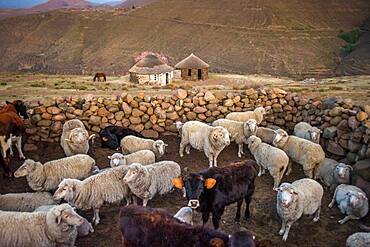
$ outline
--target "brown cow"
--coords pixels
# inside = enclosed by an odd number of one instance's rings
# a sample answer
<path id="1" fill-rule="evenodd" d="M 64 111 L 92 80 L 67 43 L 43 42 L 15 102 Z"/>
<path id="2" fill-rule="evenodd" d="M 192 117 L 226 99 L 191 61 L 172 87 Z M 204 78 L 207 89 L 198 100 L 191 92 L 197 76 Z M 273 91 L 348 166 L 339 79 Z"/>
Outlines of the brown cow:
<path id="1" fill-rule="evenodd" d="M 120 225 L 122 234 L 123 246 L 130 247 L 147 247 L 151 246 L 172 247 L 176 246 L 179 247 L 227 247 L 255 247 L 254 237 L 247 232 L 238 232 L 230 236 L 222 232 L 201 226 L 193 226 L 189 224 L 181 222 L 163 209 L 158 209 L 146 207 L 134 206 L 121 207 L 120 220 Z"/>
<path id="2" fill-rule="evenodd" d="M 10 160 L 7 154 L 8 149 L 12 149 L 10 148 L 14 140 L 16 142 L 16 146 L 18 150 L 20 158 L 25 159 L 21 148 L 22 142 L 22 135 L 24 131 L 24 125 L 20 115 L 26 119 L 28 118 L 27 109 L 23 102 L 19 100 L 17 100 L 12 103 L 6 102 L 7 104 L 4 108 L 0 110 L 0 136 L 1 158 L 0 164 L 2 164 L 4 168 L 4 176 L 11 177 L 13 176 L 10 170 Z"/>
<path id="3" fill-rule="evenodd" d="M 105 73 L 96 73 L 93 79 L 94 83 L 95 82 L 97 78 L 98 82 L 101 82 L 101 79 L 99 78 L 103 78 L 103 81 L 106 82 L 106 77 Z"/>

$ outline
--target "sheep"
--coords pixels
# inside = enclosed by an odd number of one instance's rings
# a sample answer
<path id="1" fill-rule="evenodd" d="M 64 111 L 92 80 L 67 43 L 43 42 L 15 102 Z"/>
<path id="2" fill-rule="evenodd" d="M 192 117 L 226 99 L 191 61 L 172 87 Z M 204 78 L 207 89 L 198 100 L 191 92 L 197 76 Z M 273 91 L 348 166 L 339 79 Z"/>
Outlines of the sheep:
<path id="1" fill-rule="evenodd" d="M 315 214 L 313 221 L 316 222 L 320 219 L 321 204 L 323 195 L 323 187 L 319 183 L 312 179 L 305 178 L 303 179 L 297 180 L 291 184 L 289 183 L 282 183 L 278 189 L 275 189 L 278 191 L 277 198 L 277 212 L 282 220 L 282 226 L 279 232 L 279 235 L 283 235 L 283 240 L 286 241 L 288 237 L 289 231 L 293 223 L 299 219 L 303 215 L 310 215 Z"/>
<path id="2" fill-rule="evenodd" d="M 335 160 L 327 158 L 326 158 L 321 162 L 320 166 L 320 170 L 319 177 L 323 184 L 333 190 L 337 185 L 342 184 L 348 184 L 349 182 L 350 176 L 350 172 L 353 170 L 352 167 L 343 163 L 339 163 Z"/>
<path id="3" fill-rule="evenodd" d="M 329 208 L 333 207 L 336 202 L 342 214 L 347 214 L 344 218 L 338 221 L 338 223 L 343 224 L 352 219 L 356 220 L 362 218 L 368 214 L 369 208 L 368 199 L 362 189 L 352 185 L 341 184 L 337 186 L 337 187 L 334 193 L 332 200 L 328 206 Z"/>
<path id="4" fill-rule="evenodd" d="M 248 120 L 244 123 L 232 120 L 224 119 L 218 119 L 211 124 L 215 127 L 217 126 L 221 126 L 228 130 L 231 136 L 231 140 L 232 142 L 236 142 L 238 145 L 238 157 L 241 158 L 244 153 L 243 150 L 243 143 L 247 144 L 247 140 L 251 135 L 255 135 L 257 130 L 257 124 L 256 120 L 252 119 Z"/>
<path id="5" fill-rule="evenodd" d="M 80 120 L 76 119 L 72 119 L 64 123 L 60 143 L 66 156 L 68 157 L 77 154 L 87 154 L 89 149 L 89 139 L 93 137 L 94 135 L 90 137 L 84 125 Z"/>
<path id="6" fill-rule="evenodd" d="M 0 195 L 0 210 L 7 211 L 31 212 L 41 205 L 52 205 L 58 203 L 53 198 L 52 194 L 45 192 L 38 192 L 34 193 L 12 193 Z"/>
<path id="7" fill-rule="evenodd" d="M 180 146 L 179 151 L 180 157 L 183 157 L 183 153 L 185 148 L 186 153 L 190 155 L 190 147 L 199 150 L 203 150 L 205 154 L 209 161 L 209 165 L 210 167 L 214 166 L 217 167 L 217 158 L 222 150 L 227 146 L 230 145 L 230 133 L 224 127 L 218 126 L 214 127 L 198 121 L 188 121 L 183 125 L 182 129 L 182 133 Z"/>
<path id="8" fill-rule="evenodd" d="M 77 227 L 78 237 L 83 237 L 89 235 L 89 234 L 94 232 L 94 230 L 90 222 L 86 221 L 88 220 L 82 217 L 84 222 L 83 223 L 83 224 Z M 59 205 L 44 205 L 35 209 L 33 212 L 46 212 Z"/>
<path id="9" fill-rule="evenodd" d="M 226 119 L 242 122 L 244 122 L 250 119 L 254 119 L 256 120 L 258 125 L 262 122 L 266 113 L 266 110 L 262 107 L 258 107 L 253 111 L 239 112 L 235 112 L 229 113 L 226 117 Z"/>
<path id="10" fill-rule="evenodd" d="M 289 163 L 289 159 L 285 152 L 277 148 L 265 143 L 262 143 L 261 139 L 253 135 L 253 136 L 249 137 L 247 141 L 248 147 L 255 160 L 259 167 L 259 172 L 258 177 L 265 173 L 265 169 L 269 170 L 270 174 L 274 179 L 274 185 L 273 189 L 277 189 L 285 172 L 287 168 Z"/>
<path id="11" fill-rule="evenodd" d="M 193 210 L 189 207 L 183 207 L 173 216 L 182 222 L 187 223 L 191 225 L 193 225 Z"/>
<path id="12" fill-rule="evenodd" d="M 77 227 L 83 224 L 83 218 L 75 212 L 71 206 L 67 204 L 64 204 L 57 206 L 46 212 L 14 212 L 0 211 L 0 237 L 1 241 L 0 246 L 15 247 L 25 246 L 30 247 L 70 246 L 74 246 L 77 235 Z"/>
<path id="13" fill-rule="evenodd" d="M 120 144 L 122 151 L 123 154 L 128 154 L 136 152 L 142 150 L 150 150 L 155 153 L 156 157 L 162 157 L 165 152 L 165 148 L 169 145 L 165 144 L 162 140 L 157 140 L 155 141 L 150 139 L 146 139 L 130 135 L 131 136 L 127 136 L 122 139 Z"/>
<path id="14" fill-rule="evenodd" d="M 366 247 L 370 246 L 370 233 L 364 232 L 358 232 L 349 236 L 346 241 L 346 247 Z"/>
<path id="15" fill-rule="evenodd" d="M 261 139 L 263 143 L 272 144 L 275 137 L 275 130 L 270 128 L 262 127 L 258 127 L 255 135 Z"/>
<path id="16" fill-rule="evenodd" d="M 150 200 L 157 194 L 162 195 L 169 192 L 173 187 L 172 183 L 172 179 L 179 177 L 181 174 L 181 169 L 179 165 L 175 162 L 171 161 L 162 161 L 150 165 L 144 166 L 138 163 L 134 163 L 129 166 L 127 173 L 123 179 L 124 183 L 128 184 L 129 188 L 131 189 L 132 193 L 143 200 L 143 206 L 146 206 L 149 200 Z"/>
<path id="17" fill-rule="evenodd" d="M 126 155 L 124 155 L 120 153 L 114 153 L 112 156 L 108 156 L 108 159 L 110 159 L 110 166 L 113 167 L 123 165 L 127 166 L 133 163 L 140 163 L 144 165 L 155 163 L 155 155 L 152 151 L 148 150 L 142 150 Z"/>
<path id="18" fill-rule="evenodd" d="M 113 203 L 120 202 L 124 199 L 126 199 L 128 205 L 129 204 L 131 197 L 130 191 L 127 185 L 122 180 L 127 172 L 127 166 L 119 166 L 117 167 L 108 169 L 98 174 L 92 176 L 82 181 L 75 179 L 65 179 L 59 184 L 58 188 L 54 194 L 54 199 L 63 199 L 78 209 L 85 210 L 93 209 L 94 216 L 92 221 L 96 225 L 100 223 L 99 208 L 105 203 Z"/>
<path id="19" fill-rule="evenodd" d="M 325 153 L 320 145 L 304 139 L 294 136 L 290 136 L 282 129 L 275 130 L 276 134 L 273 141 L 273 145 L 285 151 L 288 156 L 291 160 L 296 162 L 302 165 L 305 175 L 309 178 L 313 178 L 317 179 L 319 176 L 319 168 L 320 164 L 325 158 Z M 287 175 L 291 173 L 291 163 L 288 167 Z"/>
<path id="20" fill-rule="evenodd" d="M 36 162 L 30 159 L 26 160 L 22 166 L 18 168 L 14 174 L 15 178 L 26 176 L 29 186 L 35 191 L 51 191 L 56 189 L 61 181 L 65 178 L 70 178 L 83 179 L 91 175 L 97 169 L 98 169 L 95 165 L 95 160 L 89 156 L 84 154 L 79 154 L 73 156 L 51 161 L 41 164 L 40 162 Z"/>
<path id="21" fill-rule="evenodd" d="M 322 132 L 321 130 L 316 127 L 312 127 L 309 123 L 303 122 L 299 122 L 301 123 L 296 124 L 294 128 L 294 135 L 301 138 L 311 141 L 317 144 L 319 144 L 320 140 L 320 135 Z"/>

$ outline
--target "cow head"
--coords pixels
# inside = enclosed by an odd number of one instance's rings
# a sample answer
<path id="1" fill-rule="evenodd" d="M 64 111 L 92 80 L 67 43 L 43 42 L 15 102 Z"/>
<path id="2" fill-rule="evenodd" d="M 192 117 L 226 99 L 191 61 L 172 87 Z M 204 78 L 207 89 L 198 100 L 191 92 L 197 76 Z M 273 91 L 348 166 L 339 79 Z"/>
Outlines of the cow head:
<path id="1" fill-rule="evenodd" d="M 281 129 L 277 129 L 276 131 L 275 129 L 275 134 L 273 142 L 273 145 L 277 147 L 280 147 L 284 146 L 287 141 L 289 137 L 288 133 L 285 131 Z"/>
<path id="2" fill-rule="evenodd" d="M 23 117 L 24 119 L 28 119 L 29 117 L 27 112 L 27 108 L 23 101 L 19 100 L 16 100 L 11 103 L 12 102 L 6 101 L 7 106 L 8 105 L 13 105 L 19 115 Z"/>
<path id="3" fill-rule="evenodd" d="M 365 194 L 361 192 L 356 192 L 350 191 L 346 193 L 346 195 L 349 201 L 350 206 L 353 208 L 358 208 L 362 207 L 362 206 L 368 199 Z"/>
<path id="4" fill-rule="evenodd" d="M 277 197 L 277 203 L 283 206 L 284 207 L 288 207 L 294 202 L 297 200 L 298 193 L 292 184 L 286 183 L 282 183 L 277 189 L 273 189 L 278 192 Z"/>
<path id="5" fill-rule="evenodd" d="M 74 209 L 69 205 L 65 203 L 66 204 L 62 204 L 55 207 L 50 210 L 50 213 L 53 214 L 56 219 L 57 223 L 57 224 L 61 224 L 63 222 L 71 226 L 80 226 L 84 223 L 84 219 L 74 211 Z"/>
<path id="6" fill-rule="evenodd" d="M 205 179 L 202 175 L 193 173 L 182 179 L 183 178 L 176 178 L 172 180 L 172 182 L 176 188 L 181 189 L 185 187 L 186 195 L 188 202 L 188 206 L 194 209 L 198 208 L 200 205 L 200 197 L 202 193 L 206 190 L 208 190 L 213 189 L 217 182 L 216 179 L 212 178 L 207 178 Z"/>
<path id="7" fill-rule="evenodd" d="M 316 143 L 319 143 L 320 139 L 320 136 L 321 130 L 316 127 L 311 127 L 308 131 L 310 135 L 312 141 Z"/>

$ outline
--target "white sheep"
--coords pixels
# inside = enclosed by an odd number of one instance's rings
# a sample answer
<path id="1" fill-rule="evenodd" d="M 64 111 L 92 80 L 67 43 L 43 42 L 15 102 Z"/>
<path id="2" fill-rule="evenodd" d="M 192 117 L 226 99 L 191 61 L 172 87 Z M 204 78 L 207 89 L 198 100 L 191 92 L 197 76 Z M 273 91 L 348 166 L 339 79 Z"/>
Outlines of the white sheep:
<path id="1" fill-rule="evenodd" d="M 142 199 L 143 199 L 143 206 L 146 206 L 149 200 L 150 200 L 157 194 L 163 195 L 169 192 L 173 188 L 172 179 L 179 177 L 181 174 L 181 169 L 179 165 L 175 162 L 171 161 L 162 161 L 149 165 L 145 166 L 141 165 L 143 164 L 135 163 L 128 166 L 128 171 L 126 175 L 123 179 L 124 182 L 127 183 L 133 194 Z"/>
<path id="2" fill-rule="evenodd" d="M 94 214 L 93 221 L 96 226 L 100 222 L 99 209 L 105 203 L 118 203 L 125 199 L 129 203 L 131 196 L 129 188 L 122 180 L 127 172 L 127 166 L 119 166 L 117 167 L 111 168 L 90 177 L 82 181 L 75 179 L 65 179 L 59 184 L 58 188 L 54 194 L 54 199 L 63 199 L 78 209 L 85 210 L 93 209 Z"/>
<path id="3" fill-rule="evenodd" d="M 309 178 L 313 178 L 317 179 L 319 176 L 319 171 L 320 164 L 325 158 L 325 153 L 320 145 L 304 139 L 294 136 L 289 136 L 285 130 L 279 129 L 275 131 L 275 139 L 274 137 L 273 145 L 285 151 L 289 158 L 293 161 L 298 163 L 303 166 L 304 174 Z M 291 163 L 288 167 L 287 175 L 291 173 Z"/>
<path id="4" fill-rule="evenodd" d="M 249 137 L 247 143 L 250 151 L 259 167 L 259 172 L 258 177 L 265 173 L 265 169 L 269 170 L 270 174 L 274 179 L 274 190 L 278 187 L 285 172 L 287 168 L 289 163 L 289 159 L 285 152 L 277 148 L 265 143 L 263 143 L 261 139 L 253 135 L 253 136 Z"/>
<path id="5" fill-rule="evenodd" d="M 0 246 L 13 247 L 39 247 L 62 246 L 74 246 L 77 235 L 77 226 L 83 225 L 83 218 L 76 213 L 70 205 L 66 204 L 62 204 L 53 208 L 52 210 L 45 212 L 14 212 L 0 211 Z"/>
<path id="6" fill-rule="evenodd" d="M 275 130 L 270 128 L 262 127 L 258 127 L 256 132 L 256 136 L 260 138 L 264 143 L 272 144 L 275 137 Z"/>
<path id="7" fill-rule="evenodd" d="M 230 134 L 231 143 L 232 142 L 234 142 L 238 144 L 238 157 L 241 158 L 244 153 L 243 148 L 243 143 L 247 144 L 247 140 L 251 135 L 255 135 L 257 130 L 257 124 L 256 120 L 252 119 L 248 120 L 245 122 L 241 122 L 232 120 L 224 119 L 218 119 L 211 124 L 215 127 L 217 126 L 221 126 L 228 130 Z"/>
<path id="8" fill-rule="evenodd" d="M 367 215 L 369 210 L 369 206 L 368 199 L 364 191 L 357 187 L 352 185 L 342 184 L 337 186 L 333 196 L 333 199 L 327 207 L 332 208 L 336 202 L 342 214 L 347 214 L 344 218 L 338 221 L 338 223 L 343 224 L 350 220 L 354 220 L 362 218 Z"/>
<path id="9" fill-rule="evenodd" d="M 193 211 L 190 207 L 186 206 L 187 207 L 183 207 L 173 216 L 182 222 L 192 225 L 193 225 Z"/>
<path id="10" fill-rule="evenodd" d="M 88 220 L 82 217 L 84 222 L 83 223 L 83 224 L 77 227 L 78 237 L 83 237 L 89 235 L 89 234 L 94 232 L 94 230 L 90 222 L 86 221 Z M 44 205 L 35 209 L 33 212 L 47 212 L 57 206 L 59 205 Z"/>
<path id="11" fill-rule="evenodd" d="M 155 153 L 149 150 L 141 150 L 131 154 L 125 155 L 124 155 L 120 153 L 114 153 L 112 156 L 108 156 L 108 159 L 110 159 L 110 166 L 113 167 L 123 165 L 127 166 L 133 163 L 140 163 L 144 165 L 155 163 Z"/>
<path id="12" fill-rule="evenodd" d="M 230 133 L 225 128 L 220 126 L 214 127 L 198 121 L 188 121 L 183 125 L 182 129 L 182 133 L 180 147 L 179 151 L 180 157 L 183 157 L 183 153 L 185 148 L 186 153 L 190 155 L 190 148 L 193 147 L 193 148 L 204 152 L 209 161 L 209 165 L 210 167 L 214 166 L 217 167 L 217 159 L 220 153 L 226 146 L 230 145 Z"/>
<path id="13" fill-rule="evenodd" d="M 346 241 L 346 247 L 366 247 L 370 246 L 370 233 L 366 232 L 358 232 L 349 236 Z"/>
<path id="14" fill-rule="evenodd" d="M 279 232 L 280 235 L 283 235 L 283 240 L 286 241 L 288 237 L 289 231 L 291 227 L 294 222 L 301 218 L 302 215 L 311 215 L 315 214 L 313 221 L 316 222 L 320 219 L 321 204 L 323 195 L 323 188 L 319 183 L 312 179 L 305 178 L 296 181 L 291 184 L 289 183 L 282 183 L 278 189 L 277 200 L 277 212 L 280 217 L 282 221 L 282 226 Z"/>
<path id="15" fill-rule="evenodd" d="M 299 122 L 301 123 L 296 124 L 294 128 L 294 135 L 301 138 L 311 141 L 315 143 L 319 144 L 320 140 L 320 135 L 322 131 L 316 127 L 312 127 L 309 123 L 303 122 Z"/>
<path id="16" fill-rule="evenodd" d="M 7 211 L 11 211 L 30 212 L 34 211 L 38 207 L 44 205 L 52 205 L 58 203 L 53 198 L 52 194 L 45 192 L 36 192 L 34 193 L 11 193 L 0 195 L 0 210 Z"/>
<path id="17" fill-rule="evenodd" d="M 320 179 L 323 183 L 325 185 L 331 189 L 334 189 L 337 185 L 342 184 L 348 184 L 350 180 L 350 173 L 353 169 L 352 166 L 337 162 L 336 160 L 326 158 L 321 162 L 320 167 L 320 173 L 319 175 Z"/>
<path id="18" fill-rule="evenodd" d="M 266 113 L 266 110 L 262 107 L 258 107 L 253 111 L 239 112 L 235 112 L 229 113 L 226 117 L 226 119 L 242 122 L 245 122 L 250 119 L 255 119 L 257 122 L 257 124 L 260 124 L 263 120 Z"/>
<path id="19" fill-rule="evenodd" d="M 72 119 L 64 123 L 63 127 L 63 131 L 61 136 L 60 143 L 67 157 L 70 156 L 77 154 L 87 154 L 89 149 L 89 135 L 84 125 L 81 120 L 76 119 Z"/>
<path id="20" fill-rule="evenodd" d="M 56 189 L 61 181 L 65 178 L 70 178 L 83 179 L 93 174 L 96 169 L 98 169 L 95 165 L 95 160 L 89 156 L 84 154 L 79 154 L 73 156 L 47 162 L 44 164 L 39 163 L 41 162 L 36 162 L 30 159 L 26 160 L 22 166 L 18 168 L 14 174 L 15 178 L 26 176 L 29 185 L 33 190 L 38 191 L 51 191 Z"/>
<path id="21" fill-rule="evenodd" d="M 164 155 L 165 151 L 165 148 L 169 145 L 165 144 L 162 140 L 157 140 L 155 141 L 151 139 L 147 139 L 134 136 L 130 135 L 131 136 L 127 136 L 122 139 L 120 144 L 122 151 L 123 154 L 128 154 L 136 152 L 142 150 L 150 150 L 155 153 L 156 157 L 160 157 Z"/>

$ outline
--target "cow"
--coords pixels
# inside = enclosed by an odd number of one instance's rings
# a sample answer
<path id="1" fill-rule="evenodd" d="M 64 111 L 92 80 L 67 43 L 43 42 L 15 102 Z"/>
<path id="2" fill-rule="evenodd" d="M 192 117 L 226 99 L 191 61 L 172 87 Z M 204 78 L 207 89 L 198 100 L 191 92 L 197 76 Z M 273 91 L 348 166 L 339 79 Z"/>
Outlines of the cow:
<path id="1" fill-rule="evenodd" d="M 123 246 L 138 247 L 154 246 L 169 247 L 177 246 L 178 247 L 187 247 L 191 246 L 196 247 L 219 247 L 223 246 L 238 247 L 254 247 L 255 245 L 253 236 L 246 232 L 234 237 L 234 234 L 230 236 L 222 232 L 204 227 L 205 226 L 195 226 L 182 222 L 163 209 L 159 209 L 129 205 L 131 206 L 122 207 L 120 214 L 120 226 L 122 237 Z"/>
<path id="2" fill-rule="evenodd" d="M 249 204 L 250 204 L 255 188 L 254 182 L 257 175 L 257 165 L 255 161 L 251 160 L 244 160 L 246 161 L 236 162 L 223 167 L 212 167 L 197 173 L 191 173 L 184 178 L 176 178 L 172 181 L 175 187 L 179 189 L 185 189 L 189 207 L 199 210 L 202 214 L 203 224 L 206 224 L 209 218 L 210 213 L 212 213 L 212 219 L 215 230 L 219 228 L 219 222 L 226 206 L 231 204 L 237 202 L 237 210 L 235 218 L 236 223 L 240 221 L 240 213 L 243 200 L 246 202 L 245 219 L 247 220 L 250 216 Z"/>
<path id="3" fill-rule="evenodd" d="M 0 111 L 0 133 L 1 159 L 2 159 L 0 163 L 4 166 L 4 177 L 12 177 L 12 174 L 10 170 L 10 160 L 6 152 L 11 148 L 12 143 L 15 142 L 21 159 L 25 158 L 22 151 L 22 135 L 24 131 L 25 127 L 21 117 L 28 119 L 27 109 L 23 102 L 19 100 L 15 100 L 15 101 L 11 103 L 6 100 L 6 105 Z"/>
<path id="4" fill-rule="evenodd" d="M 101 147 L 103 148 L 107 148 L 111 149 L 116 150 L 120 148 L 120 143 L 123 138 L 127 136 L 132 135 L 143 138 L 143 135 L 136 131 L 131 129 L 118 126 L 108 126 L 103 129 L 99 133 L 101 141 Z"/>

